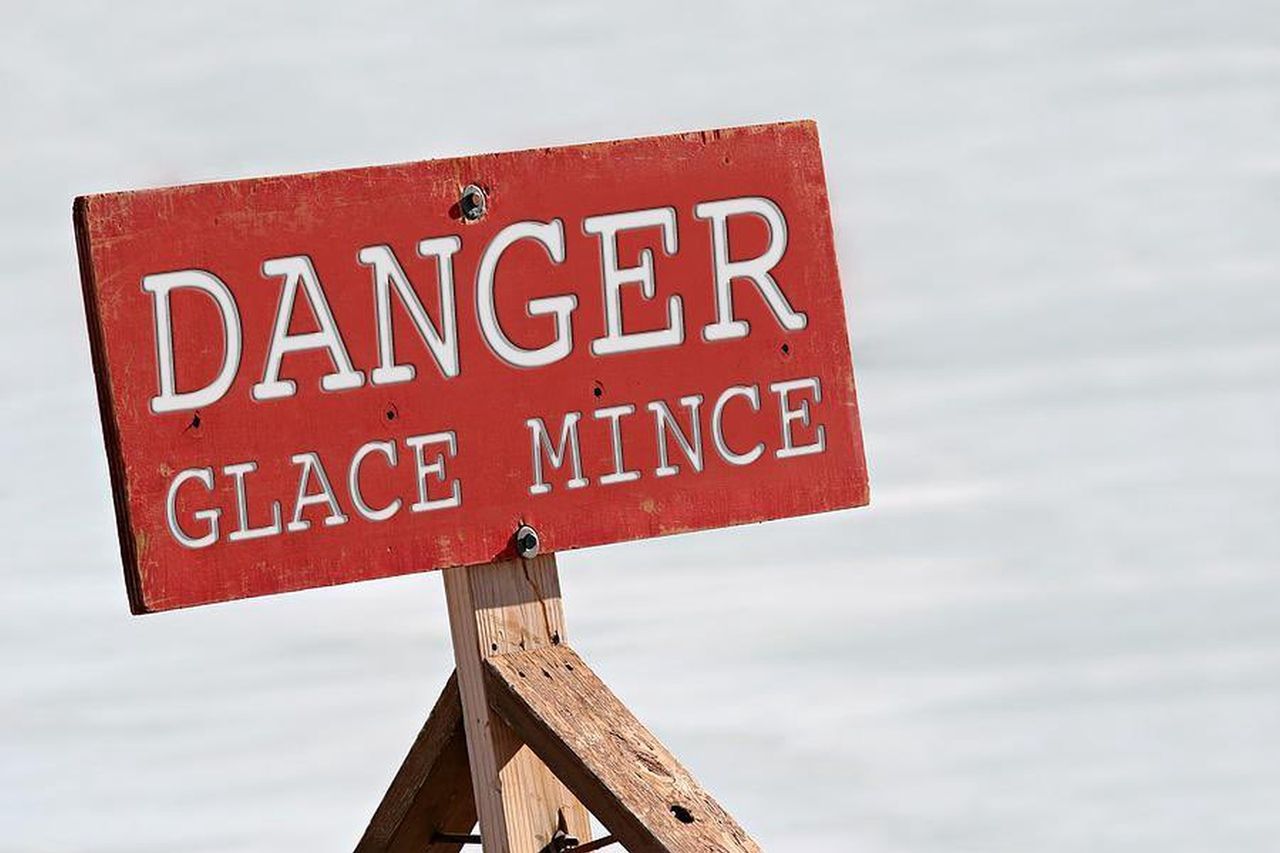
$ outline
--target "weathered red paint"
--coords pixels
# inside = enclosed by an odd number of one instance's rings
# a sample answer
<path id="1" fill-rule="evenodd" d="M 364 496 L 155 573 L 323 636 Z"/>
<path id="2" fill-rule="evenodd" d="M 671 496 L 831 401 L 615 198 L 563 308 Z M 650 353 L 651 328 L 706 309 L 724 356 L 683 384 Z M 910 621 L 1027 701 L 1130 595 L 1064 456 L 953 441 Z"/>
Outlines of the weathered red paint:
<path id="1" fill-rule="evenodd" d="M 544 550 L 554 551 L 862 505 L 869 494 L 817 129 L 801 122 L 321 173 L 88 196 L 76 200 L 75 215 L 87 312 L 131 607 L 144 612 L 491 560 L 512 554 L 512 532 L 523 522 L 538 529 Z M 210 271 L 229 286 L 238 308 L 244 341 L 239 371 L 227 394 L 197 410 L 154 414 L 149 401 L 159 393 L 153 296 L 142 289 L 143 276 L 189 268 Z M 735 315 L 751 324 L 746 338 L 707 341 L 700 331 L 717 318 L 710 223 L 693 215 L 696 203 L 747 196 L 767 197 L 784 212 L 788 249 L 772 272 L 792 306 L 809 318 L 806 328 L 787 331 L 749 280 L 734 283 Z M 445 378 L 399 303 L 393 300 L 397 358 L 418 370 L 412 382 L 374 386 L 368 376 L 379 360 L 372 271 L 356 261 L 361 246 L 390 245 L 430 316 L 439 320 L 437 266 L 415 254 L 419 239 L 450 235 L 463 241 L 453 258 L 460 373 Z M 346 391 L 321 391 L 318 380 L 335 369 L 323 350 L 285 355 L 281 375 L 298 383 L 294 397 L 254 401 L 250 388 L 262 378 L 283 279 L 263 273 L 265 258 L 309 256 L 363 386 Z M 652 248 L 657 293 L 648 301 L 633 284 L 621 291 L 626 332 L 665 326 L 668 296 L 683 298 L 684 341 L 674 347 L 596 356 L 588 344 L 605 333 L 600 240 L 582 229 L 585 216 L 660 207 L 677 211 L 678 251 L 667 256 L 656 227 L 619 235 L 619 266 L 636 266 L 642 249 Z M 529 244 L 508 251 L 497 272 L 497 313 L 513 341 L 531 349 L 552 340 L 553 319 L 528 316 L 521 308 L 532 297 L 575 293 L 572 353 L 537 369 L 511 366 L 493 354 L 476 319 L 476 273 L 480 255 L 496 232 L 518 220 L 564 221 L 566 261 L 554 266 L 541 246 Z M 222 467 L 252 459 L 259 469 L 247 477 L 249 525 L 264 525 L 272 499 L 290 520 L 301 469 L 290 456 L 314 451 L 323 463 L 348 523 L 325 527 L 326 505 L 307 508 L 309 529 L 241 541 L 225 538 L 237 524 L 234 484 Z M 209 299 L 177 293 L 173 305 L 178 390 L 199 386 L 216 374 L 223 355 L 222 326 Z M 555 439 L 566 411 L 579 411 L 582 466 L 590 486 L 567 490 L 568 469 L 549 471 L 550 492 L 531 495 L 532 442 L 526 419 L 541 416 Z M 415 513 L 416 473 L 406 436 L 453 430 L 458 452 L 446 462 L 448 480 L 460 483 L 461 506 Z M 673 440 L 668 448 L 681 473 L 661 478 L 649 401 L 663 399 L 683 425 L 689 423 L 680 397 L 702 394 L 703 471 L 695 472 Z M 809 397 L 813 423 L 791 422 L 797 444 L 812 440 L 817 423 L 825 429 L 825 452 L 779 459 L 780 403 L 769 384 L 800 377 L 819 380 L 822 404 Z M 209 467 L 216 477 L 212 492 L 193 482 L 175 493 L 178 525 L 202 531 L 195 510 L 221 508 L 221 539 L 201 549 L 179 545 L 165 519 L 168 489 L 178 471 Z M 378 457 L 363 466 L 360 482 L 370 505 L 402 498 L 402 509 L 386 521 L 372 522 L 354 512 L 345 485 L 350 458 L 360 445 L 377 440 L 399 442 L 398 466 Z M 707 420 L 716 397 L 729 386 L 758 385 L 760 412 L 740 398 L 724 407 L 725 441 L 740 450 L 763 440 L 766 451 L 751 465 L 731 465 L 713 449 Z M 642 472 L 638 480 L 604 485 L 598 479 L 614 469 L 609 421 L 592 417 L 595 409 L 625 403 L 637 410 L 621 420 L 626 468 Z M 729 219 L 729 244 L 736 259 L 760 254 L 771 235 L 755 217 Z M 486 188 L 490 210 L 479 222 L 463 222 L 456 202 L 469 182 Z M 316 328 L 306 301 L 299 296 L 292 332 Z"/>

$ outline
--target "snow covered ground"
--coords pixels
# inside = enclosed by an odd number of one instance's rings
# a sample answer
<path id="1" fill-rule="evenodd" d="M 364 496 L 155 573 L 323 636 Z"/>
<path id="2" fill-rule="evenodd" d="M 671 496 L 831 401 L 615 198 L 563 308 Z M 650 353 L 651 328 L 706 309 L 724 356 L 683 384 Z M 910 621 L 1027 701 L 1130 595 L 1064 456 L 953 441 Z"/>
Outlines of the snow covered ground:
<path id="1" fill-rule="evenodd" d="M 83 322 L 69 212 L 76 193 L 401 160 L 799 117 L 820 121 L 850 309 L 875 503 L 868 510 L 568 554 L 561 561 L 573 639 L 594 667 L 771 851 L 1272 851 L 1280 844 L 1280 9 L 1274 0 L 1143 0 L 544 3 L 7 3 L 0 28 L 0 850 L 343 850 L 354 844 L 451 665 L 439 576 L 422 575 L 136 619 L 126 613 Z"/>

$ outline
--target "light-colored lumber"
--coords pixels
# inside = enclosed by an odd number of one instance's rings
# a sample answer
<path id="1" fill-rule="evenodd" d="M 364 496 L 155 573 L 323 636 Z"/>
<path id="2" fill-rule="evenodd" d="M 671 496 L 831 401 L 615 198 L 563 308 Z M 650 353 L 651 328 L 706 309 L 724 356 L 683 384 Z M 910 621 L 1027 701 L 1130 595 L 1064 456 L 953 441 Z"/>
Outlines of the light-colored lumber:
<path id="1" fill-rule="evenodd" d="M 588 811 L 489 707 L 483 663 L 524 651 L 557 647 L 565 638 L 558 577 L 553 554 L 526 560 L 518 559 L 475 566 L 446 569 L 444 577 L 473 788 L 485 853 L 540 853 L 548 849 L 563 813 L 569 835 L 585 841 L 591 837 Z"/>
<path id="2" fill-rule="evenodd" d="M 485 676 L 490 703 L 513 729 L 631 853 L 759 853 L 760 848 L 654 736 L 630 712 L 570 648 L 564 645 L 548 645 L 486 659 Z"/>

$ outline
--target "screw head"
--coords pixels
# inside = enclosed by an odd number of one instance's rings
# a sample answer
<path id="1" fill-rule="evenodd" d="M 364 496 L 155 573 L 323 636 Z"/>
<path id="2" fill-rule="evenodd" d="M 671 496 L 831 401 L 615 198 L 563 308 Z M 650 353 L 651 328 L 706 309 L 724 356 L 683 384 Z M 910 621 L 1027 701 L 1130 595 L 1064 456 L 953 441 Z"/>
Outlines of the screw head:
<path id="1" fill-rule="evenodd" d="M 540 540 L 536 531 L 528 525 L 520 525 L 515 534 L 515 545 L 517 553 L 521 558 L 530 559 L 536 556 L 539 552 Z"/>
<path id="2" fill-rule="evenodd" d="M 483 217 L 487 210 L 487 196 L 482 188 L 474 184 L 469 184 L 463 188 L 461 197 L 459 201 L 459 208 L 464 219 L 472 222 L 477 221 Z"/>

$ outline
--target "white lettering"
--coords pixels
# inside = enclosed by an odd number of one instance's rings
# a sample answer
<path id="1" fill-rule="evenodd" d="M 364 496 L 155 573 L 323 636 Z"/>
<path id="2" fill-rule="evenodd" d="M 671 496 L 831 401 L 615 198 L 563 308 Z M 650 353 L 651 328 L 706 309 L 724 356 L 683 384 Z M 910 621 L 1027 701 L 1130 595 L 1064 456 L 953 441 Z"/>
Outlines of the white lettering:
<path id="1" fill-rule="evenodd" d="M 360 515 L 371 521 L 384 521 L 397 513 L 402 505 L 401 499 L 397 497 L 385 507 L 376 510 L 369 506 L 362 495 L 359 481 L 361 466 L 365 458 L 372 453 L 377 452 L 385 456 L 393 468 L 397 463 L 397 447 L 393 441 L 374 441 L 362 445 L 353 456 L 348 473 L 348 487 L 353 504 Z"/>
<path id="2" fill-rule="evenodd" d="M 414 450 L 419 500 L 410 506 L 411 512 L 421 512 L 459 506 L 461 502 L 460 485 L 456 480 L 451 483 L 450 497 L 434 499 L 430 498 L 427 480 L 428 475 L 434 475 L 439 483 L 444 483 L 446 479 L 444 453 L 439 453 L 430 464 L 425 461 L 423 449 L 434 444 L 444 444 L 450 457 L 456 456 L 457 450 L 456 436 L 453 431 L 417 436 L 411 436 L 405 439 L 405 443 Z"/>
<path id="3" fill-rule="evenodd" d="M 815 377 L 774 383 L 769 386 L 779 397 L 783 446 L 774 452 L 779 459 L 824 452 L 825 448 L 825 428 L 821 425 L 816 426 L 815 435 L 816 440 L 810 444 L 797 446 L 793 444 L 792 423 L 798 419 L 805 427 L 811 426 L 810 407 L 808 400 L 801 400 L 799 409 L 790 409 L 788 397 L 790 392 L 805 389 L 810 391 L 815 405 L 821 402 L 822 398 L 819 380 Z"/>
<path id="4" fill-rule="evenodd" d="M 329 507 L 330 513 L 324 520 L 325 526 L 336 526 L 347 522 L 348 518 L 342 512 L 319 457 L 316 452 L 305 452 L 291 456 L 292 462 L 301 466 L 297 495 L 295 501 L 293 517 L 285 527 L 290 532 L 299 532 L 309 528 L 311 523 L 302 517 L 306 507 L 323 503 Z M 318 481 L 321 491 L 308 495 L 307 488 L 313 474 Z"/>
<path id="5" fill-rule="evenodd" d="M 570 489 L 585 487 L 589 482 L 582 476 L 582 471 L 577 426 L 582 413 L 575 411 L 567 412 L 563 420 L 558 447 L 553 448 L 544 423 L 541 418 L 529 418 L 526 423 L 531 432 L 534 481 L 529 490 L 531 494 L 543 494 L 551 491 L 551 485 L 544 481 L 541 450 L 545 452 L 551 467 L 558 469 L 563 466 L 567 452 L 571 452 L 571 458 L 574 477 L 567 482 L 566 487 Z"/>
<path id="6" fill-rule="evenodd" d="M 214 275 L 200 270 L 186 270 L 145 276 L 142 281 L 143 290 L 152 294 L 160 393 L 151 400 L 151 411 L 161 413 L 194 409 L 212 404 L 225 395 L 234 381 L 240 362 L 242 347 L 242 336 L 239 316 L 233 296 L 227 285 Z M 220 313 L 223 331 L 223 362 L 216 377 L 201 389 L 179 393 L 176 389 L 173 332 L 171 318 L 170 295 L 175 289 L 190 289 L 200 291 L 212 298 Z"/>
<path id="7" fill-rule="evenodd" d="M 735 397 L 745 397 L 749 402 L 753 411 L 758 412 L 760 407 L 759 388 L 755 385 L 749 386 L 734 386 L 727 389 L 719 396 L 713 408 L 711 421 L 713 442 L 720 456 L 726 461 L 735 465 L 749 465 L 758 459 L 764 452 L 764 442 L 757 443 L 751 450 L 741 455 L 730 449 L 723 435 L 722 414 L 727 403 Z"/>
<path id="8" fill-rule="evenodd" d="M 698 410 L 703 398 L 700 394 L 680 398 L 680 403 L 689 409 L 692 429 L 692 440 L 685 436 L 679 424 L 664 401 L 656 400 L 649 403 L 646 407 L 654 413 L 660 466 L 656 470 L 656 476 L 662 477 L 676 475 L 680 470 L 680 466 L 669 462 L 667 450 L 667 435 L 669 430 L 696 472 L 702 471 L 703 465 L 700 423 Z"/>
<path id="9" fill-rule="evenodd" d="M 745 337 L 749 330 L 749 322 L 734 318 L 732 284 L 734 278 L 748 278 L 753 282 L 783 327 L 792 332 L 807 326 L 807 315 L 793 310 L 770 271 L 780 262 L 787 247 L 787 226 L 782 211 L 773 201 L 760 197 L 745 197 L 697 204 L 694 208 L 696 217 L 711 221 L 717 309 L 717 321 L 703 328 L 703 339 L 710 341 Z M 727 220 L 731 215 L 754 214 L 764 219 L 770 229 L 770 241 L 765 251 L 754 259 L 729 261 Z"/>
<path id="10" fill-rule="evenodd" d="M 594 417 L 598 420 L 609 419 L 614 465 L 614 471 L 599 478 L 599 483 L 604 484 L 622 483 L 639 479 L 640 471 L 629 471 L 624 469 L 623 451 L 620 424 L 620 420 L 623 416 L 633 414 L 636 410 L 635 405 L 625 404 L 595 410 Z"/>
<path id="11" fill-rule="evenodd" d="M 271 502 L 272 523 L 262 527 L 250 528 L 248 521 L 247 494 L 245 479 L 247 474 L 255 472 L 258 466 L 256 462 L 244 462 L 223 467 L 224 473 L 235 478 L 235 485 L 238 520 L 238 529 L 230 533 L 227 537 L 229 541 L 236 541 L 260 538 L 280 534 L 282 530 L 281 521 L 281 506 L 278 500 Z"/>
<path id="12" fill-rule="evenodd" d="M 296 382 L 278 378 L 284 354 L 315 349 L 326 349 L 337 372 L 323 376 L 320 385 L 326 392 L 360 388 L 364 382 L 363 374 L 355 370 L 341 338 L 330 308 L 310 259 L 305 256 L 291 256 L 263 261 L 263 275 L 284 277 L 263 380 L 252 387 L 252 398 L 259 401 L 293 396 L 296 390 Z M 313 333 L 289 334 L 299 283 L 303 285 L 303 291 L 320 328 Z"/>
<path id="13" fill-rule="evenodd" d="M 212 468 L 184 469 L 173 480 L 168 491 L 166 506 L 166 515 L 169 528 L 175 540 L 185 547 L 193 549 L 207 547 L 215 543 L 218 538 L 218 521 L 221 515 L 221 510 L 216 508 L 196 511 L 192 516 L 197 520 L 207 522 L 208 530 L 203 536 L 193 537 L 186 534 L 182 529 L 177 519 L 176 508 L 176 496 L 181 486 L 189 480 L 197 480 L 208 490 L 212 491 L 214 483 L 214 476 Z"/>
<path id="14" fill-rule="evenodd" d="M 677 252 L 676 212 L 673 207 L 652 209 L 589 217 L 583 221 L 584 232 L 599 235 L 602 266 L 606 335 L 591 343 L 592 353 L 599 355 L 681 345 L 684 335 L 681 297 L 673 295 L 667 301 L 668 326 L 663 329 L 628 334 L 623 331 L 620 290 L 624 284 L 639 284 L 644 299 L 653 299 L 656 294 L 653 266 L 653 251 L 647 248 L 641 251 L 639 267 L 618 267 L 617 235 L 619 231 L 658 226 L 662 229 L 663 250 L 669 256 Z"/>
<path id="15" fill-rule="evenodd" d="M 393 339 L 391 294 L 393 289 L 410 316 L 420 337 L 430 350 L 445 377 L 456 377 L 459 372 L 455 299 L 452 256 L 461 246 L 461 241 L 457 236 L 420 240 L 417 249 L 420 258 L 436 257 L 438 268 L 441 331 L 433 325 L 417 295 L 390 247 L 385 245 L 370 246 L 360 249 L 358 258 L 361 263 L 373 267 L 375 299 L 380 363 L 369 375 L 374 385 L 390 384 L 411 381 L 416 375 L 416 369 L 410 364 L 396 364 Z"/>
<path id="16" fill-rule="evenodd" d="M 542 244 L 555 264 L 563 263 L 566 256 L 562 220 L 555 219 L 550 222 L 521 221 L 505 227 L 495 235 L 482 254 L 477 271 L 477 309 L 482 332 L 491 349 L 504 361 L 517 367 L 539 367 L 561 360 L 572 351 L 571 315 L 577 305 L 577 295 L 569 294 L 531 299 L 527 304 L 527 312 L 532 317 L 552 315 L 556 318 L 556 339 L 551 343 L 538 349 L 525 349 L 514 344 L 502 329 L 497 317 L 494 289 L 497 265 L 503 253 L 513 244 L 522 239 L 532 239 Z"/>

